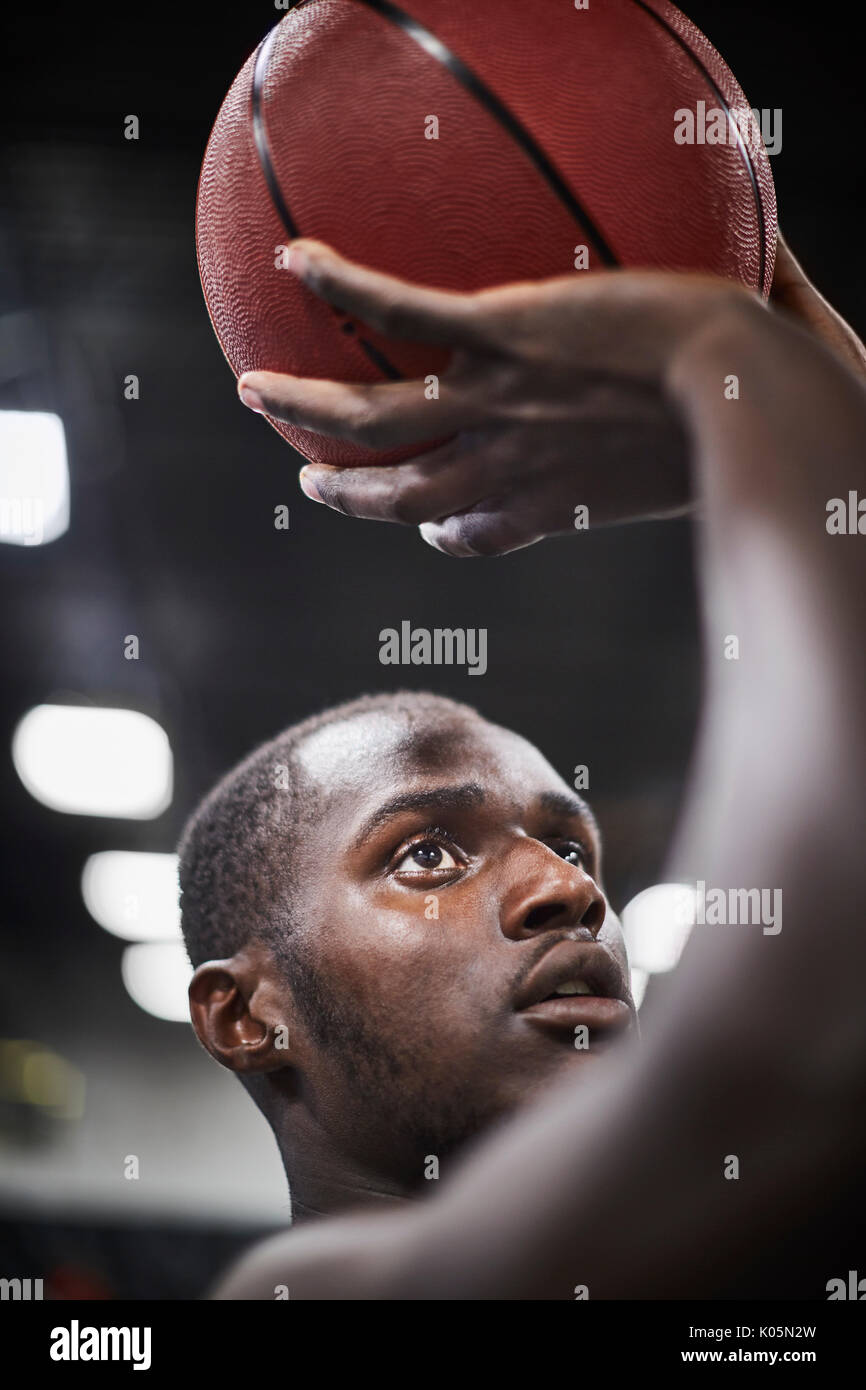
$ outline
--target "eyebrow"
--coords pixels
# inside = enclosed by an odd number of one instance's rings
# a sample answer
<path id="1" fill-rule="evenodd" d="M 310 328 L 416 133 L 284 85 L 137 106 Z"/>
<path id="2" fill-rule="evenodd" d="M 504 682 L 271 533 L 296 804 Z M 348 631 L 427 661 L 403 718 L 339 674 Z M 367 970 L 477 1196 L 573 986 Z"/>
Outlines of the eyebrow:
<path id="1" fill-rule="evenodd" d="M 463 810 L 479 806 L 485 801 L 486 795 L 480 784 L 472 782 L 433 789 L 421 792 L 408 792 L 397 795 L 384 803 L 365 821 L 354 840 L 354 847 L 358 848 L 380 827 L 400 814 L 409 811 L 445 810 Z"/>
<path id="2" fill-rule="evenodd" d="M 363 824 L 354 840 L 354 848 L 358 848 L 382 826 L 401 814 L 414 811 L 450 811 L 471 809 L 484 803 L 487 794 L 477 782 L 468 782 L 463 784 L 443 787 L 420 792 L 408 792 L 397 795 L 381 805 Z M 542 792 L 537 799 L 538 807 L 552 815 L 583 819 L 597 835 L 598 829 L 595 818 L 587 802 L 578 796 L 564 792 Z"/>
<path id="3" fill-rule="evenodd" d="M 597 834 L 598 827 L 593 813 L 589 805 L 582 797 L 565 792 L 552 791 L 542 793 L 537 800 L 540 808 L 556 816 L 575 817 L 584 819 Z"/>

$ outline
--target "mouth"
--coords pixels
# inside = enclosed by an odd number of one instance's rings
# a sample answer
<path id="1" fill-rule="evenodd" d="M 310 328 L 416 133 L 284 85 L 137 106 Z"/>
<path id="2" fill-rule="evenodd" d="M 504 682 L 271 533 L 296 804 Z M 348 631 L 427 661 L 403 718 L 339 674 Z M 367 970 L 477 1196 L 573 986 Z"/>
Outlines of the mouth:
<path id="1" fill-rule="evenodd" d="M 635 1019 L 624 971 L 606 948 L 596 942 L 563 941 L 551 948 L 530 974 L 515 1003 L 516 1011 L 529 1023 L 557 1033 L 574 1033 L 579 1026 L 587 1027 L 590 1046 L 599 1039 L 628 1031 Z"/>

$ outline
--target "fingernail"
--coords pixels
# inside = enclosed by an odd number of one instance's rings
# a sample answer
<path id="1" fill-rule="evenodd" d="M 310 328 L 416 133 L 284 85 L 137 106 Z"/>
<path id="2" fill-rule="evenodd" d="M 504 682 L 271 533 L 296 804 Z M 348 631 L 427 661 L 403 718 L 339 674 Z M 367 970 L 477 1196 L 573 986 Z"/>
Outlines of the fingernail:
<path id="1" fill-rule="evenodd" d="M 239 392 L 240 398 L 245 405 L 252 410 L 262 413 L 264 413 L 264 404 L 262 399 L 258 392 L 249 387 L 242 387 Z"/>
<path id="2" fill-rule="evenodd" d="M 321 502 L 322 498 L 311 476 L 311 470 L 307 468 L 303 468 L 299 475 L 299 482 L 302 490 L 308 498 L 316 502 Z"/>
<path id="3" fill-rule="evenodd" d="M 447 553 L 438 542 L 434 523 L 422 523 L 418 528 L 422 539 L 431 547 L 442 553 Z"/>

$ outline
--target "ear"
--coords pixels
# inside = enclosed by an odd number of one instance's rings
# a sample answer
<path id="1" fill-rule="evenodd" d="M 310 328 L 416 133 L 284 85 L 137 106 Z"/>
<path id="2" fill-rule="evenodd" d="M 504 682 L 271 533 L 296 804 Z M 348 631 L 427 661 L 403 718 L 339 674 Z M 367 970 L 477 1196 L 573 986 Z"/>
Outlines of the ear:
<path id="1" fill-rule="evenodd" d="M 240 1074 L 268 1073 L 287 1068 L 297 1060 L 290 1043 L 291 1003 L 288 985 L 276 969 L 270 952 L 260 943 L 250 943 L 229 959 L 206 961 L 195 970 L 189 988 L 190 1015 L 197 1037 L 208 1052 L 226 1068 Z"/>

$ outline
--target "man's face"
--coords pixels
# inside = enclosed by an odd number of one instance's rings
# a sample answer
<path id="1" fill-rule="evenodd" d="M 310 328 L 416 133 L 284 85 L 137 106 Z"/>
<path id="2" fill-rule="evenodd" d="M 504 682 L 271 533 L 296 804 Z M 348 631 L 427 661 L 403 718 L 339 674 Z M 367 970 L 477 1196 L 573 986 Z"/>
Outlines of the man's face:
<path id="1" fill-rule="evenodd" d="M 323 729 L 303 743 L 299 757 L 315 813 L 298 849 L 298 973 L 292 972 L 294 1005 L 290 1026 L 305 1102 L 342 1151 L 405 1178 L 428 1155 L 442 1156 L 564 1072 L 588 1066 L 635 1028 L 622 933 L 600 886 L 600 845 L 591 813 L 532 745 L 518 736 L 470 715 L 415 716 L 377 711 Z"/>

